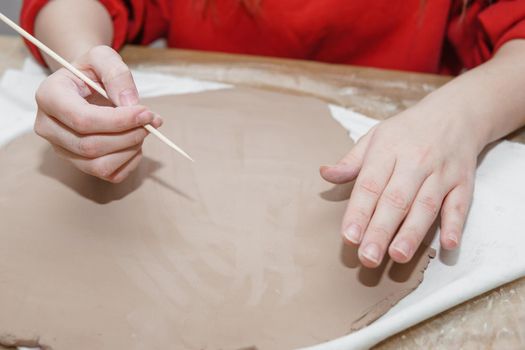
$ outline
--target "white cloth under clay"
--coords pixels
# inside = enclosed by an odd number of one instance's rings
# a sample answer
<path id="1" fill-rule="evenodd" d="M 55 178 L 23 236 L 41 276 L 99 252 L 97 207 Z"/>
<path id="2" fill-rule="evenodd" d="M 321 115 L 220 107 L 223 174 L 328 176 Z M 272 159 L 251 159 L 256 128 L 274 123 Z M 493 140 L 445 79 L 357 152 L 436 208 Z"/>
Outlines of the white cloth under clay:
<path id="1" fill-rule="evenodd" d="M 438 234 L 431 245 L 438 251 L 438 256 L 432 260 L 426 272 L 424 281 L 417 289 L 371 325 L 357 332 L 311 348 L 316 349 L 365 349 L 396 333 L 464 301 L 525 275 L 525 262 L 521 251 L 525 244 L 523 205 L 525 197 L 525 145 L 504 141 L 489 148 L 482 158 L 477 172 L 474 197 L 465 230 L 461 248 L 455 254 L 439 250 Z M 0 82 L 0 145 L 20 134 L 31 130 L 36 108 L 33 96 L 38 85 L 45 77 L 45 72 L 29 59 L 22 70 L 7 70 Z M 142 98 L 170 94 L 198 92 L 206 90 L 229 88 L 228 85 L 139 71 L 133 71 Z M 344 108 L 330 106 L 333 117 L 349 130 L 352 138 L 357 139 L 367 132 L 377 121 Z"/>

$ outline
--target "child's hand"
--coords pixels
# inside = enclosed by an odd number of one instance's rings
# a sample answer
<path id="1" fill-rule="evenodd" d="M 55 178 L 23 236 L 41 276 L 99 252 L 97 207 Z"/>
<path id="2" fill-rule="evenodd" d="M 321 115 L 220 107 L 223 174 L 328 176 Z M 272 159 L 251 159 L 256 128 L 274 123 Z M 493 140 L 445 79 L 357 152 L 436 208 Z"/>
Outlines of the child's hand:
<path id="1" fill-rule="evenodd" d="M 34 128 L 36 133 L 49 141 L 57 153 L 72 162 L 76 167 L 84 172 L 114 183 L 122 181 L 137 167 L 142 155 L 141 146 L 148 133 L 142 126 L 149 123 L 158 128 L 162 122 L 160 118 L 143 106 L 137 105 L 139 98 L 131 73 L 117 52 L 106 46 L 97 46 L 77 60 L 74 65 L 95 81 L 102 84 L 116 107 L 99 105 L 94 102 L 99 101 L 103 104 L 102 98 L 82 81 L 65 69 L 60 69 L 46 79 L 39 88 L 36 94 L 38 109 Z"/>
<path id="2" fill-rule="evenodd" d="M 363 264 L 368 267 L 378 267 L 387 251 L 394 261 L 404 263 L 411 259 L 441 209 L 441 245 L 446 249 L 452 249 L 458 246 L 472 196 L 477 156 L 484 145 L 479 136 L 458 114 L 449 114 L 441 108 L 431 108 L 416 106 L 380 124 L 363 137 L 355 146 L 337 165 L 321 167 L 321 174 L 328 181 L 338 184 L 356 180 L 343 221 L 342 230 L 345 241 L 360 245 L 358 253 Z"/>

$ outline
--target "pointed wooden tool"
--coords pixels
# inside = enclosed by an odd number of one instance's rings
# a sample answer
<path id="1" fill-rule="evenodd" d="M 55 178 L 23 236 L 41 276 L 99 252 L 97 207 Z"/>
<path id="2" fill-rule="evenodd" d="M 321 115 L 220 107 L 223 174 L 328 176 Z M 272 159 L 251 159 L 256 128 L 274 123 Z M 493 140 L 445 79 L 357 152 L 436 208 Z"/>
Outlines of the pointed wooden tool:
<path id="1" fill-rule="evenodd" d="M 83 73 L 68 62 L 48 47 L 15 23 L 2 13 L 0 11 L 0 19 L 18 33 L 52 58 L 79 78 L 105 98 L 109 100 L 109 97 L 105 90 L 99 85 L 93 81 Z M 159 131 L 149 124 L 143 126 L 147 131 L 154 135 L 167 145 L 172 148 L 185 157 L 193 162 L 194 161 L 188 154 Z"/>

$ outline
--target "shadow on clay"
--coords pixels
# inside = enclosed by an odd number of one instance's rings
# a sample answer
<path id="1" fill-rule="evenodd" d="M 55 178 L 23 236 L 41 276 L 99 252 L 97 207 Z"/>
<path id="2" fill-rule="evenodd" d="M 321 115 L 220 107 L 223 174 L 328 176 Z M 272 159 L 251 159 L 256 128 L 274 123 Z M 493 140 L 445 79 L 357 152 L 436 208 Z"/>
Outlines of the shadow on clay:
<path id="1" fill-rule="evenodd" d="M 409 262 L 404 264 L 396 263 L 387 257 L 382 261 L 381 265 L 376 268 L 367 268 L 361 265 L 358 256 L 358 246 L 341 243 L 340 257 L 343 264 L 347 267 L 352 269 L 359 268 L 358 276 L 360 283 L 366 286 L 373 287 L 378 285 L 382 278 L 386 277 L 393 281 L 401 283 L 408 281 L 414 273 L 421 273 L 417 270 L 420 259 L 424 258 L 424 254 L 427 252 L 427 248 L 435 235 L 437 230 L 437 223 L 435 223 L 428 232 L 424 240 L 426 244 L 422 244 L 417 251 L 414 256 Z"/>
<path id="2" fill-rule="evenodd" d="M 378 285 L 382 278 L 385 272 L 385 270 L 390 260 L 385 258 L 382 263 L 379 267 L 375 268 L 367 268 L 361 265 L 358 256 L 358 246 L 341 243 L 341 249 L 340 256 L 341 260 L 345 266 L 352 269 L 359 268 L 358 277 L 359 280 L 363 285 L 372 287 Z"/>
<path id="3" fill-rule="evenodd" d="M 359 246 L 346 244 L 342 242 L 340 254 L 341 260 L 346 267 L 352 268 L 356 268 L 360 266 L 361 266 L 358 256 L 358 247 Z"/>
<path id="4" fill-rule="evenodd" d="M 340 256 L 342 263 L 347 267 L 353 269 L 359 268 L 358 277 L 359 280 L 363 285 L 372 287 L 378 285 L 382 278 L 384 274 L 387 265 L 390 259 L 384 259 L 382 263 L 379 267 L 373 269 L 362 266 L 359 260 L 358 255 L 358 246 L 342 243 L 341 242 L 341 247 Z"/>
<path id="5" fill-rule="evenodd" d="M 99 204 L 107 204 L 114 201 L 122 199 L 140 187 L 146 179 L 150 179 L 171 192 L 192 201 L 194 200 L 187 194 L 158 177 L 154 173 L 162 167 L 162 163 L 151 159 L 145 156 L 140 165 L 126 180 L 119 184 L 113 184 L 83 173 L 78 170 L 70 163 L 58 157 L 53 151 L 50 146 L 43 152 L 39 172 L 62 183 L 83 197 Z"/>
<path id="6" fill-rule="evenodd" d="M 319 196 L 325 200 L 333 202 L 338 202 L 348 200 L 350 197 L 351 192 L 353 188 L 354 182 L 350 182 L 345 184 L 335 185 L 330 189 L 326 191 L 320 193 Z"/>
<path id="7" fill-rule="evenodd" d="M 406 282 L 411 276 L 416 270 L 418 263 L 424 256 L 427 251 L 427 247 L 430 246 L 437 232 L 438 225 L 438 221 L 435 221 L 425 236 L 421 244 L 411 260 L 407 263 L 401 264 L 396 263 L 392 265 L 389 271 L 389 276 L 393 281 L 400 282 Z"/>
<path id="8" fill-rule="evenodd" d="M 361 265 L 358 275 L 359 280 L 362 284 L 366 286 L 371 287 L 377 286 L 385 275 L 386 268 L 390 261 L 390 258 L 385 257 L 382 262 L 378 267 L 374 268 L 368 268 Z"/>
<path id="9" fill-rule="evenodd" d="M 390 268 L 388 272 L 389 278 L 394 281 L 401 283 L 408 281 L 414 272 L 419 273 L 416 269 L 421 258 L 422 259 L 427 250 L 427 246 L 421 245 L 414 255 L 410 262 L 404 264 L 394 263 Z"/>

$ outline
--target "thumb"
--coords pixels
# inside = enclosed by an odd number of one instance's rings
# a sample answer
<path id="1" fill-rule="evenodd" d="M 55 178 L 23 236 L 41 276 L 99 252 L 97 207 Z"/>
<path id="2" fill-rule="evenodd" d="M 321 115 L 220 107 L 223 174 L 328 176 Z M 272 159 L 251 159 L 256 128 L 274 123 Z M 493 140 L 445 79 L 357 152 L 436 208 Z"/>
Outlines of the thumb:
<path id="1" fill-rule="evenodd" d="M 320 171 L 321 176 L 327 181 L 336 184 L 343 184 L 354 180 L 360 172 L 365 156 L 371 136 L 372 132 L 370 132 L 362 137 L 354 146 L 337 164 L 321 166 Z"/>
<path id="2" fill-rule="evenodd" d="M 115 106 L 127 106 L 139 104 L 139 95 L 130 70 L 116 51 L 107 46 L 95 46 L 85 55 L 78 60 L 80 64 L 89 66 L 92 69 L 103 84 L 108 95 Z"/>

